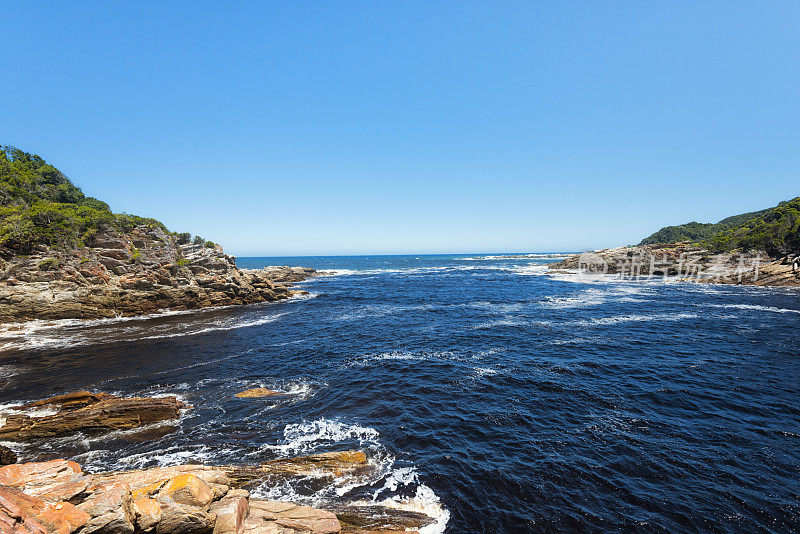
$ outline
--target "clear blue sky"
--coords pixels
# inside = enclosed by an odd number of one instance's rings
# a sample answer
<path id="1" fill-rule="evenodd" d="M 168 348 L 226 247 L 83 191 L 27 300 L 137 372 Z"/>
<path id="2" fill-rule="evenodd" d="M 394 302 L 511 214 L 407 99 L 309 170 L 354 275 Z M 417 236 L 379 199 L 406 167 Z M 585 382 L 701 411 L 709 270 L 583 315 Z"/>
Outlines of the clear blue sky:
<path id="1" fill-rule="evenodd" d="M 635 242 L 664 225 L 696 220 L 712 221 L 800 195 L 800 3 L 792 2 L 427 2 L 3 2 L 0 12 L 0 141 L 41 155 L 68 174 L 86 193 L 109 202 L 111 209 L 160 218 L 173 230 L 188 231 L 225 244 L 226 251 L 240 255 L 577 250 Z"/>

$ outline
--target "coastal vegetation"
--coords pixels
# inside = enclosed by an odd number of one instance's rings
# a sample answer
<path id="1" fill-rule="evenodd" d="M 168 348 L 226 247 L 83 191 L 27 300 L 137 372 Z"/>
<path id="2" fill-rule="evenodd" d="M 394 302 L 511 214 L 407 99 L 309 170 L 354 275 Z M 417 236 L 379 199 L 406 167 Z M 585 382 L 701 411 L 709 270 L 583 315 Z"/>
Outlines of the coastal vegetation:
<path id="1" fill-rule="evenodd" d="M 167 231 L 165 225 L 156 219 L 123 213 L 113 213 L 107 203 L 86 195 L 61 172 L 38 155 L 31 154 L 10 146 L 1 146 L 0 151 L 0 246 L 17 254 L 30 254 L 37 245 L 66 249 L 89 245 L 98 233 L 108 230 L 127 232 L 141 226 Z M 191 233 L 175 233 L 179 244 L 188 244 L 191 240 Z M 212 248 L 216 245 L 198 236 L 194 238 L 194 243 Z"/>
<path id="2" fill-rule="evenodd" d="M 800 252 L 800 196 L 791 200 L 782 202 L 773 208 L 732 216 L 715 223 L 704 223 L 692 222 L 681 225 L 665 227 L 639 242 L 639 246 L 651 244 L 691 242 L 708 249 L 711 253 L 722 253 L 737 250 L 761 250 L 774 257 Z"/>

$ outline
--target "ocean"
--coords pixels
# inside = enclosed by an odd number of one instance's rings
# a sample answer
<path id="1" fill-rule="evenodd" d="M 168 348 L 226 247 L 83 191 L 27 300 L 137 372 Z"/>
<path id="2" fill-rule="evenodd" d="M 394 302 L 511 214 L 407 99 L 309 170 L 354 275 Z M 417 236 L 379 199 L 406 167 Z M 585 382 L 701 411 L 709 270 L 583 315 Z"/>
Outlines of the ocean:
<path id="1" fill-rule="evenodd" d="M 255 495 L 323 506 L 327 503 L 377 503 L 426 512 L 438 520 L 424 532 L 799 532 L 800 520 L 800 290 L 695 284 L 660 279 L 622 280 L 609 276 L 586 278 L 546 271 L 552 255 L 424 255 L 347 257 L 239 258 L 238 266 L 301 265 L 335 273 L 297 284 L 309 294 L 275 303 L 94 321 L 40 321 L 0 327 L 0 412 L 23 401 L 83 389 L 130 395 L 176 395 L 192 405 L 179 421 L 142 430 L 8 444 L 26 461 L 70 457 L 92 472 L 192 462 L 250 464 L 286 456 L 356 448 L 367 452 L 371 468 L 367 474 L 328 482 L 312 478 L 259 487 Z M 281 397 L 242 400 L 233 394 L 256 386 L 287 392 Z"/>

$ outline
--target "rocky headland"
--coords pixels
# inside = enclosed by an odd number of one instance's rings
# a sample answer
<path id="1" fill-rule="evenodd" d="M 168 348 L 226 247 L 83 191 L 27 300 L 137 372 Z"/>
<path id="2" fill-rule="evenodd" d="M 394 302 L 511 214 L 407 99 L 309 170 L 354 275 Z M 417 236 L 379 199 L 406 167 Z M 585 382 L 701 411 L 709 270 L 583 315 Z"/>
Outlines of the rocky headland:
<path id="1" fill-rule="evenodd" d="M 578 254 L 549 265 L 550 269 L 586 274 L 614 274 L 628 278 L 643 276 L 668 276 L 687 281 L 766 286 L 800 286 L 800 196 L 771 208 L 732 216 L 715 223 L 692 222 L 663 228 L 645 238 L 636 246 L 624 246 Z"/>
<path id="2" fill-rule="evenodd" d="M 237 269 L 234 257 L 224 253 L 222 247 L 198 236 L 168 231 L 165 225 L 157 220 L 123 213 L 114 213 L 106 203 L 86 195 L 62 173 L 39 156 L 6 146 L 0 148 L 0 323 L 38 319 L 101 318 L 147 314 L 161 310 L 181 310 L 213 306 L 248 304 L 285 299 L 294 294 L 288 285 L 318 274 L 313 269 L 282 267 L 253 270 Z"/>
<path id="3" fill-rule="evenodd" d="M 314 269 L 295 267 L 273 267 L 251 270 L 237 268 L 234 257 L 224 253 L 220 245 L 179 244 L 176 236 L 155 225 L 140 225 L 128 232 L 108 231 L 95 235 L 85 246 L 61 249 L 39 244 L 28 254 L 22 255 L 0 249 L 0 323 L 34 319 L 99 318 L 147 314 L 162 310 L 179 310 L 274 301 L 289 298 L 295 293 L 288 285 L 318 274 Z"/>
<path id="4" fill-rule="evenodd" d="M 550 269 L 584 275 L 610 274 L 633 279 L 643 276 L 665 276 L 689 282 L 756 285 L 761 286 L 800 286 L 800 254 L 790 254 L 777 258 L 771 257 L 764 252 L 755 251 L 746 253 L 736 251 L 728 253 L 712 253 L 706 248 L 688 243 L 672 244 L 650 244 L 598 250 L 574 255 L 548 266 Z"/>

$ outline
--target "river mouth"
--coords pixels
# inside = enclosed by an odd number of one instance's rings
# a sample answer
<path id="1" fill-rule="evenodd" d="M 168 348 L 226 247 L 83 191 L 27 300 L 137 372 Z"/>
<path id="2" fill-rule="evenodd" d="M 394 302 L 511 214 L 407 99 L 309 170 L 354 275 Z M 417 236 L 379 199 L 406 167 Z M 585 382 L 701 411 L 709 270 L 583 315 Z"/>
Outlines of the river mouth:
<path id="1" fill-rule="evenodd" d="M 423 510 L 439 519 L 438 530 L 496 532 L 591 529 L 657 531 L 754 530 L 768 517 L 778 530 L 798 529 L 793 475 L 800 467 L 800 414 L 796 407 L 800 369 L 795 347 L 800 346 L 800 291 L 787 289 L 679 284 L 661 281 L 579 281 L 544 269 L 553 258 L 492 255 L 296 259 L 296 263 L 337 273 L 299 284 L 309 295 L 283 302 L 110 320 L 31 322 L 0 331 L 0 408 L 81 388 L 124 395 L 175 395 L 193 406 L 179 421 L 142 430 L 58 438 L 11 445 L 23 461 L 70 457 L 92 472 L 194 462 L 239 465 L 316 452 L 357 449 L 366 451 L 372 469 L 359 478 L 323 482 L 312 478 L 254 490 L 257 496 L 310 503 L 387 503 Z M 238 399 L 234 394 L 255 386 L 280 391 L 282 396 Z M 244 268 L 280 263 L 275 259 L 241 259 Z"/>

